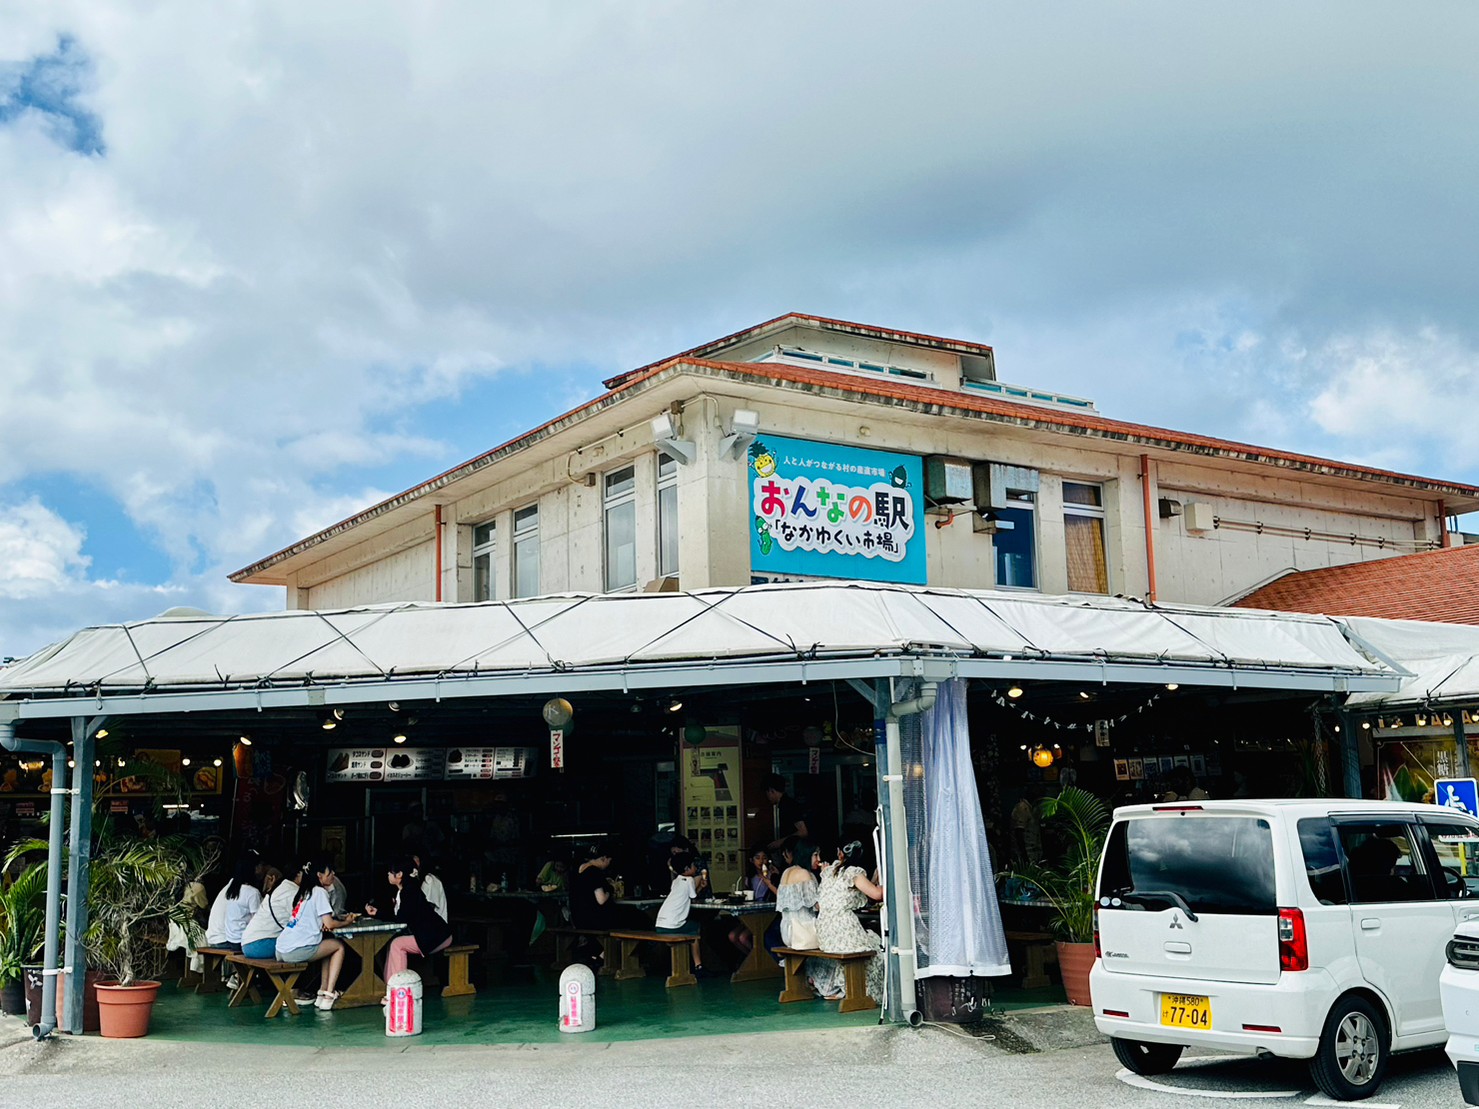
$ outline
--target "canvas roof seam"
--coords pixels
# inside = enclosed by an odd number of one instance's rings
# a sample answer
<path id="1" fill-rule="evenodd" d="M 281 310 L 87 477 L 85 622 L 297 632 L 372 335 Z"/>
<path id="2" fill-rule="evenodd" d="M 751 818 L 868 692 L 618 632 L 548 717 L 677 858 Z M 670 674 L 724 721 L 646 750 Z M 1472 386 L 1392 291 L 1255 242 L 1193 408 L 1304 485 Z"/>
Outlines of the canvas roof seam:
<path id="1" fill-rule="evenodd" d="M 673 626 L 627 653 L 623 660 L 623 664 L 631 664 L 634 657 L 699 619 L 711 616 L 722 602 L 710 602 L 693 594 L 689 594 L 704 608 L 691 614 Z M 784 641 L 769 633 L 760 633 L 784 645 Z M 724 617 L 739 623 L 744 623 L 724 612 Z"/>
<path id="2" fill-rule="evenodd" d="M 1197 635 L 1174 619 L 1169 613 L 1155 609 L 1150 606 L 1161 618 L 1207 649 L 1211 655 L 1221 660 L 1222 664 L 1231 667 L 1234 661 L 1230 655 L 1212 643 Z"/>
<path id="3" fill-rule="evenodd" d="M 724 615 L 738 623 L 750 629 L 787 647 L 799 655 L 800 649 L 793 638 L 788 634 L 783 637 L 759 627 L 740 616 L 735 615 L 726 611 Z M 739 595 L 739 590 L 730 592 L 713 605 L 714 609 L 718 609 Z"/>

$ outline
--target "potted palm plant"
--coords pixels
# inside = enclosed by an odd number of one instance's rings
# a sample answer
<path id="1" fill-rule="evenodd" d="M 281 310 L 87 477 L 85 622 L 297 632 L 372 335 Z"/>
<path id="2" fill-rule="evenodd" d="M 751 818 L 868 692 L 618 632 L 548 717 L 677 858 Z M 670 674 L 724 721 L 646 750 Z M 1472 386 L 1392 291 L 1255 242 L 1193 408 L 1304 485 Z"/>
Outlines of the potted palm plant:
<path id="1" fill-rule="evenodd" d="M 46 871 L 44 864 L 35 864 L 26 868 L 0 891 L 0 1013 L 8 1015 L 23 1015 L 26 1011 L 22 969 L 35 958 L 42 944 L 45 918 Z"/>
<path id="2" fill-rule="evenodd" d="M 1095 960 L 1094 937 L 1095 883 L 1111 815 L 1102 801 L 1090 792 L 1077 787 L 1066 787 L 1059 795 L 1039 800 L 1039 815 L 1055 849 L 1053 861 L 1033 865 L 1019 874 L 1053 910 L 1049 926 L 1055 937 L 1059 966 L 1068 1000 L 1075 1005 L 1090 1005 L 1089 974 Z"/>
<path id="3" fill-rule="evenodd" d="M 111 1038 L 130 1038 L 146 1035 L 166 956 L 163 939 L 171 922 L 177 923 L 197 945 L 204 940 L 191 909 L 180 901 L 185 884 L 199 877 L 204 868 L 201 848 L 179 836 L 139 840 L 104 836 L 91 863 L 89 908 L 91 913 L 86 942 L 90 963 L 105 974 L 97 989 L 102 1035 Z"/>

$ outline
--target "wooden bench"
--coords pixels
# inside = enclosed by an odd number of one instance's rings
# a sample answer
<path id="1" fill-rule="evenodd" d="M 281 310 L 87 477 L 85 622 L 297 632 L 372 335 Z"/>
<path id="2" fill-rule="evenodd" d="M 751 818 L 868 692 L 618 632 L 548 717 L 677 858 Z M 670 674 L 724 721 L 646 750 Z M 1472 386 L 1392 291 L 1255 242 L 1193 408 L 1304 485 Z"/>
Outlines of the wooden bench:
<path id="1" fill-rule="evenodd" d="M 249 998 L 260 1005 L 261 998 L 253 979 L 259 971 L 268 977 L 275 989 L 276 995 L 265 1014 L 269 1020 L 285 1007 L 291 1015 L 299 1015 L 300 1010 L 294 996 L 294 988 L 299 977 L 310 964 L 281 962 L 276 960 L 252 959 L 237 953 L 228 953 L 225 960 L 244 969 L 238 987 L 233 991 L 228 1007 L 236 1007 L 242 1004 Z"/>
<path id="2" fill-rule="evenodd" d="M 440 995 L 445 998 L 476 995 L 476 990 L 469 980 L 469 960 L 471 955 L 479 950 L 479 944 L 453 944 L 439 953 L 448 956 L 448 982 L 443 988 Z"/>
<path id="3" fill-rule="evenodd" d="M 232 949 L 207 946 L 196 947 L 194 952 L 203 958 L 203 966 L 200 976 L 200 980 L 195 986 L 195 993 L 200 994 L 211 994 L 221 992 L 225 989 L 223 978 L 224 962 L 231 956 L 240 953 Z"/>
<path id="4" fill-rule="evenodd" d="M 639 944 L 646 942 L 666 945 L 669 949 L 671 960 L 671 972 L 666 981 L 667 988 L 696 985 L 697 980 L 691 968 L 691 945 L 698 938 L 696 934 L 688 935 L 650 931 L 611 931 L 610 936 L 621 943 L 621 963 L 616 975 L 617 981 L 645 977 L 645 971 L 636 957 Z"/>
<path id="5" fill-rule="evenodd" d="M 1050 984 L 1046 971 L 1047 963 L 1057 961 L 1056 948 L 1050 935 L 1044 932 L 1006 931 L 1005 937 L 1009 945 L 1017 945 L 1023 949 L 1025 967 L 1022 979 L 1022 989 L 1044 988 Z"/>
<path id="6" fill-rule="evenodd" d="M 616 975 L 619 958 L 616 944 L 609 931 L 568 927 L 548 928 L 546 934 L 553 937 L 555 956 L 550 968 L 560 972 L 569 963 L 574 945 L 582 937 L 598 938 L 602 946 L 602 965 L 598 973 L 603 976 Z"/>
<path id="7" fill-rule="evenodd" d="M 877 1008 L 876 1003 L 868 996 L 866 988 L 868 963 L 876 953 L 869 951 L 846 953 L 828 953 L 813 949 L 809 950 L 778 947 L 773 951 L 783 957 L 785 969 L 785 987 L 778 999 L 783 1003 L 813 1000 L 816 996 L 808 984 L 804 969 L 805 959 L 818 959 L 834 961 L 842 963 L 844 982 L 844 994 L 840 1002 L 839 1013 L 847 1013 Z"/>

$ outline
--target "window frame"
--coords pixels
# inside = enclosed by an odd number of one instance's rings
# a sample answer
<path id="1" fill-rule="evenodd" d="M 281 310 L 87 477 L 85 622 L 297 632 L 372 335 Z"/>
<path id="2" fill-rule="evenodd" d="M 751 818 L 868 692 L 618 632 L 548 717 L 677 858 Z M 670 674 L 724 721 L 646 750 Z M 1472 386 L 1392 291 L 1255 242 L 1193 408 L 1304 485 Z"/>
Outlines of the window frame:
<path id="1" fill-rule="evenodd" d="M 1468 900 L 1476 897 L 1466 882 L 1469 875 L 1463 874 L 1465 892 L 1455 897 L 1451 896 L 1446 879 L 1440 881 L 1439 877 L 1446 869 L 1434 838 L 1436 827 L 1459 825 L 1466 828 L 1479 840 L 1479 821 L 1470 816 L 1466 821 L 1465 815 L 1441 810 L 1437 813 L 1420 815 L 1418 822 L 1423 851 L 1427 858 L 1432 883 L 1439 899 L 1445 901 Z"/>
<path id="2" fill-rule="evenodd" d="M 657 572 L 659 577 L 679 575 L 681 562 L 678 526 L 678 464 L 676 460 L 659 453 L 656 457 L 655 483 Z M 663 493 L 672 490 L 672 500 L 671 521 L 664 510 Z M 667 560 L 668 546 L 665 534 L 667 528 L 672 528 L 672 560 L 670 565 Z"/>
<path id="3" fill-rule="evenodd" d="M 1096 490 L 1098 494 L 1098 505 L 1071 503 L 1064 496 L 1060 496 L 1065 523 L 1064 530 L 1064 558 L 1065 574 L 1068 569 L 1068 544 L 1066 519 L 1070 517 L 1096 519 L 1101 522 L 1099 538 L 1103 555 L 1104 571 L 1104 589 L 1089 591 L 1073 589 L 1071 581 L 1067 583 L 1068 591 L 1089 595 L 1108 595 L 1110 591 L 1110 576 L 1108 530 L 1105 483 L 1068 478 L 1060 478 L 1060 488 L 1064 490 L 1069 486 L 1077 486 Z"/>
<path id="4" fill-rule="evenodd" d="M 513 511 L 510 542 L 511 547 L 510 570 L 513 598 L 538 596 L 540 589 L 541 563 L 539 505 L 537 501 Z M 520 549 L 531 543 L 534 548 L 534 568 L 535 580 L 532 591 L 524 591 L 525 584 L 520 579 Z M 532 518 L 532 525 L 520 526 L 520 517 L 527 521 Z"/>
<path id="5" fill-rule="evenodd" d="M 1349 906 L 1422 904 L 1449 900 L 1437 886 L 1433 872 L 1432 854 L 1427 846 L 1426 832 L 1417 816 L 1349 813 L 1336 815 L 1332 814 L 1330 818 L 1340 856 Z M 1358 899 L 1358 886 L 1352 871 L 1345 838 L 1342 833 L 1344 829 L 1364 826 L 1402 827 L 1412 848 L 1409 858 L 1422 869 L 1428 892 L 1427 898 L 1411 898 L 1400 900 L 1374 900 Z"/>
<path id="6" fill-rule="evenodd" d="M 1006 503 L 994 511 L 1008 510 L 1025 513 L 1029 527 L 1026 532 L 1029 538 L 1029 557 L 1033 584 L 1027 585 L 1006 584 L 1002 582 L 999 544 L 1000 530 L 993 537 L 993 572 L 994 588 L 1001 590 L 1029 592 L 1041 592 L 1040 546 L 1038 528 L 1037 494 L 1030 491 L 1016 490 L 1008 488 L 1006 492 Z"/>
<path id="7" fill-rule="evenodd" d="M 635 589 L 638 581 L 637 556 L 638 543 L 636 521 L 636 467 L 634 463 L 628 463 L 601 474 L 602 503 L 602 543 L 603 587 L 606 592 L 619 592 Z M 612 512 L 629 508 L 631 516 L 630 530 L 632 553 L 631 581 L 617 583 L 613 581 L 612 536 Z M 621 479 L 624 474 L 626 487 L 612 493 L 613 479 Z"/>
<path id="8" fill-rule="evenodd" d="M 497 520 L 494 518 L 472 525 L 471 530 L 472 543 L 471 554 L 472 582 L 472 598 L 474 602 L 497 600 L 496 577 L 497 526 Z M 486 560 L 486 571 L 483 579 L 487 588 L 487 596 L 479 596 L 479 562 L 482 558 Z M 484 529 L 488 529 L 488 537 L 483 543 L 478 543 L 478 533 Z"/>

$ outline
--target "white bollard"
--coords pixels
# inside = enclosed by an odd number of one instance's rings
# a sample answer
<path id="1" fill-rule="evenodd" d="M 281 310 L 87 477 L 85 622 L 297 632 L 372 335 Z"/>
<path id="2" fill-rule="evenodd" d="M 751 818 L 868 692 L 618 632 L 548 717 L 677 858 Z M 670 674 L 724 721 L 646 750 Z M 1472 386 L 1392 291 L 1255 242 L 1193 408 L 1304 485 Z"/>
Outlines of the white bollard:
<path id="1" fill-rule="evenodd" d="M 578 1033 L 592 1031 L 596 1027 L 595 976 L 589 967 L 582 964 L 573 964 L 563 971 L 560 978 L 560 1009 L 559 1030 L 563 1033 Z"/>
<path id="2" fill-rule="evenodd" d="M 387 984 L 389 1000 L 386 1010 L 386 1036 L 410 1036 L 422 1033 L 423 985 L 419 975 L 409 970 L 395 974 Z"/>

